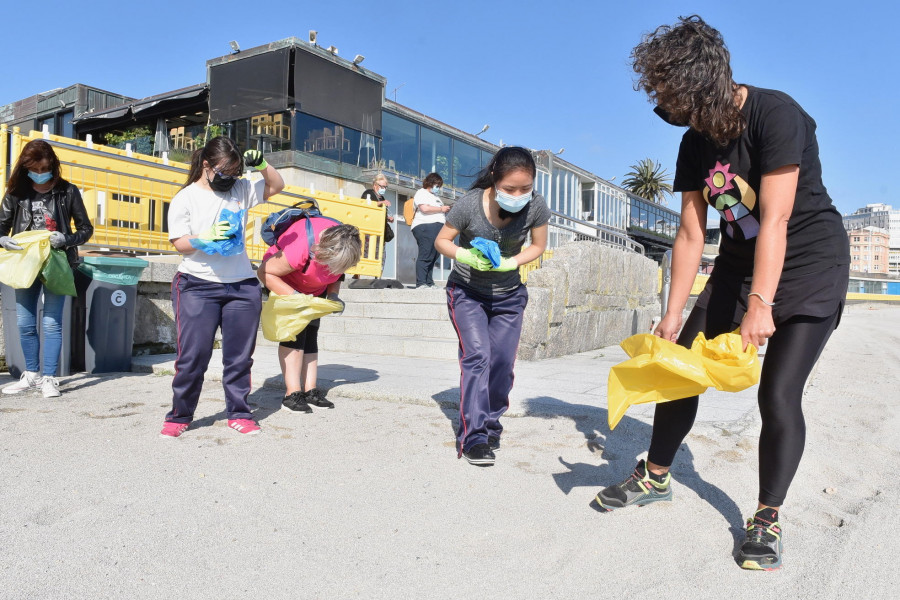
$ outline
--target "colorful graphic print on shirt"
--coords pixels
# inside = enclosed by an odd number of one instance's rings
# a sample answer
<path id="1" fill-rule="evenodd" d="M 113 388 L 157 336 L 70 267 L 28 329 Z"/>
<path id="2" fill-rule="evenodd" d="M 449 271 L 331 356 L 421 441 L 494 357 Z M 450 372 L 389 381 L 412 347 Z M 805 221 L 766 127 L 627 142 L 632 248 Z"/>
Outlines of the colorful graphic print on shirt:
<path id="1" fill-rule="evenodd" d="M 759 222 L 756 192 L 738 175 L 730 172 L 730 164 L 717 161 L 715 166 L 709 170 L 709 175 L 705 180 L 706 185 L 703 189 L 703 195 L 706 202 L 715 208 L 726 222 L 726 234 L 734 240 L 747 240 L 755 238 L 759 232 Z"/>
<path id="2" fill-rule="evenodd" d="M 31 208 L 32 210 L 32 230 L 39 230 L 58 231 L 57 223 L 47 209 L 43 200 L 37 200 L 32 202 Z"/>

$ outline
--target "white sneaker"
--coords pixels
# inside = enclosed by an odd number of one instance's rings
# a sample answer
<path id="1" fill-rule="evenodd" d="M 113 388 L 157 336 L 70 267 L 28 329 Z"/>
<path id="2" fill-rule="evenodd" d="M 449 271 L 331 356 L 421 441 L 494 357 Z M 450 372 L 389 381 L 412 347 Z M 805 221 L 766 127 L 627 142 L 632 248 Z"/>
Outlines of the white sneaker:
<path id="1" fill-rule="evenodd" d="M 44 376 L 41 383 L 41 390 L 44 398 L 52 398 L 61 396 L 58 382 L 53 376 Z"/>
<path id="2" fill-rule="evenodd" d="M 2 388 L 2 393 L 10 395 L 37 389 L 41 383 L 41 378 L 38 372 L 23 371 L 19 381 L 8 385 Z"/>

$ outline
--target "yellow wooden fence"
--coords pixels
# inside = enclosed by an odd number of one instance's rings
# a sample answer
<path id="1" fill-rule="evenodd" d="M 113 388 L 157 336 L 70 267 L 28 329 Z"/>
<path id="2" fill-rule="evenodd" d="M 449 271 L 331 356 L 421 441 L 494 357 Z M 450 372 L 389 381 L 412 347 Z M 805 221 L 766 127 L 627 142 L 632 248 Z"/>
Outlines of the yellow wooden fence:
<path id="1" fill-rule="evenodd" d="M 189 165 L 82 141 L 32 131 L 27 135 L 2 124 L 0 133 L 0 198 L 4 193 L 9 174 L 5 159 L 11 149 L 10 169 L 15 163 L 23 146 L 33 139 L 43 139 L 52 145 L 61 163 L 62 176 L 80 189 L 94 228 L 94 234 L 87 247 L 155 254 L 176 253 L 168 238 L 167 214 L 170 201 L 186 181 Z M 267 215 L 304 199 L 315 199 L 323 214 L 359 228 L 363 244 L 363 259 L 350 273 L 377 277 L 381 275 L 385 209 L 367 200 L 288 185 L 284 191 L 249 211 L 245 240 L 250 260 L 259 261 L 268 247 L 258 233 Z"/>

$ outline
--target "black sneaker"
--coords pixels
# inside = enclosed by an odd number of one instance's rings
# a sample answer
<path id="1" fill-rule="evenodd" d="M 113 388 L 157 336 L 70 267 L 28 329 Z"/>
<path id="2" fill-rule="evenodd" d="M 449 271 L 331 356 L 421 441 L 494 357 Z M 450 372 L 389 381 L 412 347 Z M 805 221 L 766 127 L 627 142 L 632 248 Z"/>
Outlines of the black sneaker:
<path id="1" fill-rule="evenodd" d="M 756 512 L 754 516 L 747 521 L 747 528 L 746 539 L 739 552 L 737 560 L 741 568 L 752 570 L 764 570 L 768 571 L 780 569 L 782 562 L 782 530 L 778 521 L 778 512 L 771 508 L 763 508 Z"/>
<path id="2" fill-rule="evenodd" d="M 596 497 L 596 501 L 604 511 L 608 511 L 632 505 L 642 506 L 656 501 L 671 501 L 673 493 L 670 486 L 672 474 L 668 473 L 658 481 L 658 476 L 652 475 L 646 468 L 645 460 L 641 460 L 630 477 L 620 483 L 601 490 Z"/>
<path id="3" fill-rule="evenodd" d="M 334 404 L 325 398 L 325 392 L 316 388 L 315 388 L 305 393 L 308 395 L 306 399 L 308 403 L 321 408 L 334 408 Z"/>
<path id="4" fill-rule="evenodd" d="M 284 407 L 292 411 L 297 412 L 311 413 L 312 409 L 306 401 L 306 393 L 297 391 L 285 396 L 282 403 Z"/>
<path id="5" fill-rule="evenodd" d="M 496 436 L 488 436 L 488 445 L 491 451 L 495 451 L 500 449 L 500 437 Z"/>
<path id="6" fill-rule="evenodd" d="M 470 464 L 481 466 L 492 466 L 495 461 L 495 456 L 489 445 L 485 443 L 473 445 L 469 450 L 463 452 L 462 455 Z"/>

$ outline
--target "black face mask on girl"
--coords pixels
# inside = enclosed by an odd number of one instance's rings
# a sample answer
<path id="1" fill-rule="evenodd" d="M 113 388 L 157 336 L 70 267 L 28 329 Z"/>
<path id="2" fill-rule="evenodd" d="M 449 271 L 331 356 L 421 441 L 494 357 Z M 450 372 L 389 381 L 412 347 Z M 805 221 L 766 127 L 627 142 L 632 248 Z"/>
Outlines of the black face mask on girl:
<path id="1" fill-rule="evenodd" d="M 207 175 L 207 181 L 211 189 L 218 192 L 226 192 L 230 191 L 237 181 L 237 178 L 229 177 L 224 177 L 217 173 L 216 173 L 211 181 Z"/>
<path id="2" fill-rule="evenodd" d="M 675 118 L 667 111 L 663 109 L 656 105 L 653 110 L 659 117 L 667 123 L 674 126 L 680 127 L 684 127 L 689 126 L 689 122 L 683 122 L 679 119 Z"/>

